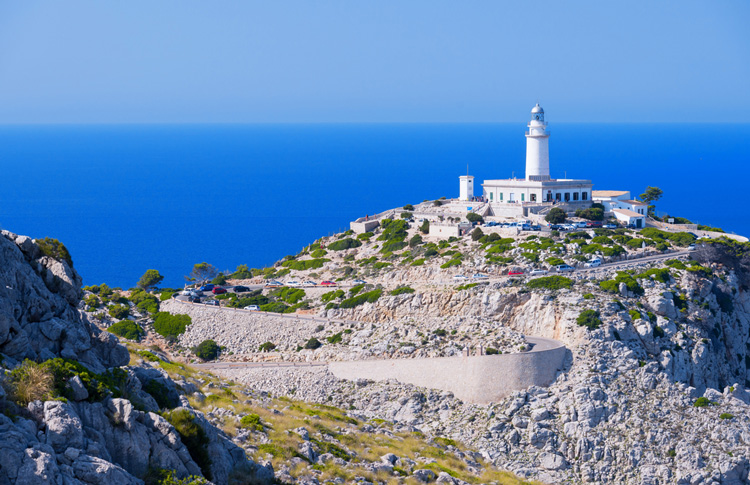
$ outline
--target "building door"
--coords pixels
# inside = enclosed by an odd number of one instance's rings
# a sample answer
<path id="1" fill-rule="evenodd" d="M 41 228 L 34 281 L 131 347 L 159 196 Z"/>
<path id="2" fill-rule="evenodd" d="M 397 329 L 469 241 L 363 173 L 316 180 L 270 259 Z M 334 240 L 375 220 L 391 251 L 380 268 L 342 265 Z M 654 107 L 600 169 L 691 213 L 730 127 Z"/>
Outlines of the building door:
<path id="1" fill-rule="evenodd" d="M 509 196 L 509 202 L 511 202 L 511 203 L 515 201 L 515 195 L 514 193 L 510 193 Z"/>

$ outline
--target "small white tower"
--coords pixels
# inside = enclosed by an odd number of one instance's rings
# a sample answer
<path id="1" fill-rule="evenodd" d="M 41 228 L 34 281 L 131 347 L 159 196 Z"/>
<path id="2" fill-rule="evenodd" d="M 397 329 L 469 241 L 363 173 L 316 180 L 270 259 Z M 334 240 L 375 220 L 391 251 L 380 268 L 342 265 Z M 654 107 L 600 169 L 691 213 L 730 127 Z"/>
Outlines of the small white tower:
<path id="1" fill-rule="evenodd" d="M 526 180 L 531 181 L 535 181 L 550 180 L 549 161 L 549 149 L 548 145 L 549 133 L 547 130 L 547 124 L 544 120 L 544 111 L 541 106 L 537 103 L 531 112 L 532 116 L 528 125 L 529 131 L 526 132 L 527 143 L 526 162 Z"/>
<path id="2" fill-rule="evenodd" d="M 464 201 L 469 201 L 473 198 L 474 194 L 474 176 L 465 175 L 459 177 L 460 181 L 460 191 L 459 200 Z"/>

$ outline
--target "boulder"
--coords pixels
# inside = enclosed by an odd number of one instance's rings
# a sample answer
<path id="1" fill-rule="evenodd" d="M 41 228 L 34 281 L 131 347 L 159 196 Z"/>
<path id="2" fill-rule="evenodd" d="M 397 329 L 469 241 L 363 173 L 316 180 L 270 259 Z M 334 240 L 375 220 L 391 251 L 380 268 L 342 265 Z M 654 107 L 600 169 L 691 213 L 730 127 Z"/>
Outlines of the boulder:
<path id="1" fill-rule="evenodd" d="M 420 482 L 428 483 L 436 480 L 436 474 L 432 470 L 426 469 L 418 469 L 413 472 L 413 477 Z"/>
<path id="2" fill-rule="evenodd" d="M 82 381 L 78 375 L 68 380 L 68 385 L 70 388 L 73 400 L 78 401 L 82 401 L 88 398 L 89 394 L 84 385 Z"/>
<path id="3" fill-rule="evenodd" d="M 50 445 L 56 453 L 63 453 L 68 447 L 85 448 L 85 441 L 82 423 L 76 412 L 70 404 L 59 401 L 46 401 L 44 404 L 44 421 L 46 425 L 46 444 Z"/>

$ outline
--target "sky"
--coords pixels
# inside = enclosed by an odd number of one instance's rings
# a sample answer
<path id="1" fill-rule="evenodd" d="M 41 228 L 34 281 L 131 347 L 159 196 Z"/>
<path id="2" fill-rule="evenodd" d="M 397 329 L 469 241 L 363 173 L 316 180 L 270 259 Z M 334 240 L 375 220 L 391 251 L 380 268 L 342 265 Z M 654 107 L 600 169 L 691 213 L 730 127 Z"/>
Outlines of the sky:
<path id="1" fill-rule="evenodd" d="M 369 1 L 135 0 L 108 3 L 100 0 L 0 1 L 0 123 L 138 123 L 359 122 L 504 122 L 524 120 L 537 99 L 557 122 L 750 122 L 750 4 L 747 0 L 685 1 L 492 1 L 390 0 Z"/>

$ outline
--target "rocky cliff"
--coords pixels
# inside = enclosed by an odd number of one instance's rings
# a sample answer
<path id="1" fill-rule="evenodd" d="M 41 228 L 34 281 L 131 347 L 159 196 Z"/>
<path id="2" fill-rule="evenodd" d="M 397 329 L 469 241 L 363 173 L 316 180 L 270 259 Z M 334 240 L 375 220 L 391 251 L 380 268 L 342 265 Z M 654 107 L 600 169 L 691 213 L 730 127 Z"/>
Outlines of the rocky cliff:
<path id="1" fill-rule="evenodd" d="M 142 484 L 145 479 L 153 482 L 169 471 L 180 477 L 195 476 L 209 478 L 218 483 L 270 483 L 274 481 L 273 470 L 250 461 L 244 452 L 193 408 L 184 396 L 189 384 L 177 385 L 164 371 L 147 365 L 129 367 L 130 353 L 114 336 L 90 324 L 78 310 L 81 279 L 69 261 L 54 254 L 45 254 L 45 248 L 29 238 L 3 231 L 0 240 L 0 368 L 3 385 L 0 389 L 0 483 L 35 484 Z M 163 415 L 158 413 L 163 403 L 156 401 L 166 401 L 171 411 Z M 196 446 L 195 436 L 201 438 Z"/>

